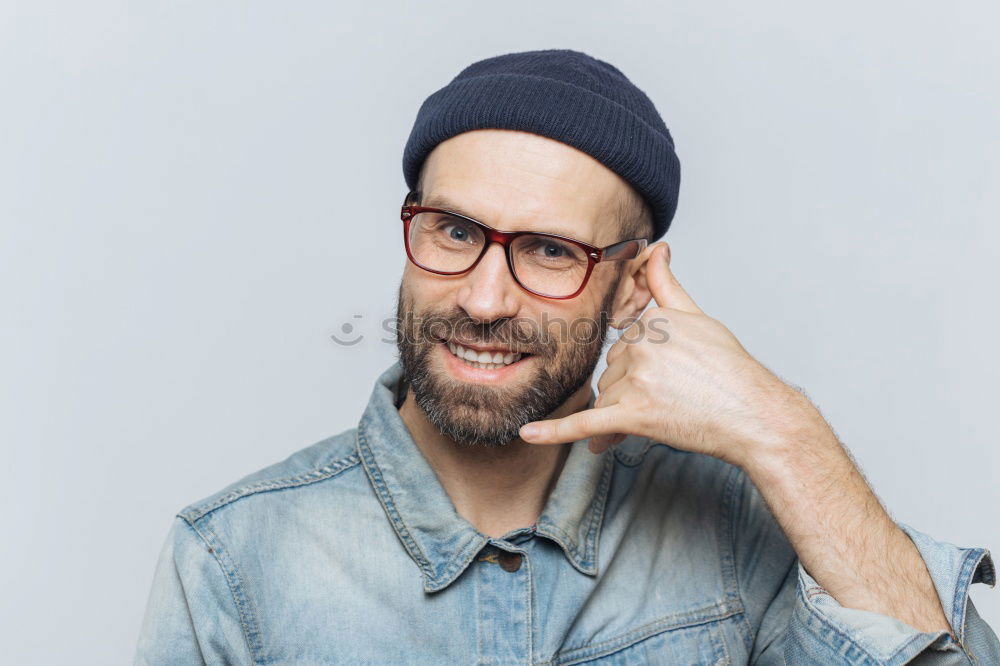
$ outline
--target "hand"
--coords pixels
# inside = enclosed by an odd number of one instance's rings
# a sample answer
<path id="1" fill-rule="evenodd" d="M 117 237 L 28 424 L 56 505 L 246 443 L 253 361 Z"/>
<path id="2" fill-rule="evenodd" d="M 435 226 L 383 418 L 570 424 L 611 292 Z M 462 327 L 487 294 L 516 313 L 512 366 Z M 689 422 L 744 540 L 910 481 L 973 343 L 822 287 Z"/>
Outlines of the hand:
<path id="1" fill-rule="evenodd" d="M 665 242 L 649 256 L 645 279 L 657 306 L 647 310 L 607 352 L 607 367 L 598 382 L 599 395 L 592 409 L 583 410 L 562 418 L 535 422 L 523 426 L 519 434 L 526 443 L 555 444 L 590 438 L 590 451 L 599 454 L 631 433 L 684 450 L 711 455 L 741 466 L 754 456 L 759 445 L 786 441 L 783 436 L 807 418 L 811 424 L 818 413 L 805 396 L 776 377 L 752 357 L 724 325 L 703 312 L 681 286 L 669 268 L 670 251 Z"/>

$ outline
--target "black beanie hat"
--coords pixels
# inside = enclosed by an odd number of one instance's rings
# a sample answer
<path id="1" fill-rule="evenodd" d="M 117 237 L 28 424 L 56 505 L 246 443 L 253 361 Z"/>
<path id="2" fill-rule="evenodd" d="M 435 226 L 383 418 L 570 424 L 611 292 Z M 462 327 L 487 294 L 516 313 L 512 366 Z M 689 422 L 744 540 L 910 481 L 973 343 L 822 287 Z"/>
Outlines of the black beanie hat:
<path id="1" fill-rule="evenodd" d="M 446 86 L 431 94 L 421 105 L 403 153 L 403 173 L 408 187 L 415 191 L 422 163 L 437 144 L 465 131 L 493 128 L 527 131 L 561 141 L 591 155 L 632 185 L 652 208 L 654 229 L 652 241 L 666 233 L 676 210 L 680 179 L 680 165 L 671 134 L 650 99 L 614 66 L 576 50 L 551 49 L 504 54 L 476 62 L 464 69 Z"/>

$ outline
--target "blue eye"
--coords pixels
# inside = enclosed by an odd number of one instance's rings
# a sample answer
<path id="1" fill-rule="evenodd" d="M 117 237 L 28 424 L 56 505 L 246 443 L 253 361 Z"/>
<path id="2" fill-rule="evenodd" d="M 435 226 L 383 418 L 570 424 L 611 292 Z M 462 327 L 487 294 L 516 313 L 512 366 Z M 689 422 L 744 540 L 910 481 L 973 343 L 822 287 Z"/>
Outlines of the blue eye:
<path id="1" fill-rule="evenodd" d="M 445 226 L 445 231 L 453 240 L 462 241 L 468 240 L 469 233 L 467 229 L 457 224 L 453 224 Z"/>
<path id="2" fill-rule="evenodd" d="M 566 252 L 565 247 L 552 243 L 544 245 L 543 252 L 544 256 L 551 258 L 558 258 L 564 256 Z"/>
<path id="3" fill-rule="evenodd" d="M 573 250 L 562 243 L 551 239 L 536 237 L 525 237 L 533 240 L 526 240 L 523 244 L 523 250 L 541 259 L 559 259 L 576 258 Z"/>

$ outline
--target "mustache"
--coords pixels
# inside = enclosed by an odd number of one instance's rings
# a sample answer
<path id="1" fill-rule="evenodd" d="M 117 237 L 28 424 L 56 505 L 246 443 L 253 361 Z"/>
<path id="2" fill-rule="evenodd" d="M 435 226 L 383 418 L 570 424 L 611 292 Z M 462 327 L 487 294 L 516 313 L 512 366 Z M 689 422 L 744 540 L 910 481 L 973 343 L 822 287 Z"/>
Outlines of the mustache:
<path id="1" fill-rule="evenodd" d="M 413 342 L 444 342 L 454 339 L 484 346 L 500 346 L 521 354 L 553 355 L 558 343 L 549 337 L 546 329 L 540 322 L 526 318 L 504 318 L 489 322 L 480 322 L 473 319 L 461 310 L 450 311 L 427 311 L 415 316 L 407 312 L 405 331 L 416 333 L 419 339 Z"/>
<path id="2" fill-rule="evenodd" d="M 413 344 L 434 344 L 453 340 L 486 347 L 495 345 L 519 353 L 555 357 L 562 346 L 600 345 L 604 342 L 609 321 L 604 313 L 597 319 L 582 316 L 570 321 L 559 317 L 548 317 L 544 312 L 540 321 L 528 318 L 514 318 L 508 317 L 489 322 L 481 322 L 471 318 L 463 310 L 415 315 L 412 311 L 405 311 L 397 332 L 398 342 Z"/>

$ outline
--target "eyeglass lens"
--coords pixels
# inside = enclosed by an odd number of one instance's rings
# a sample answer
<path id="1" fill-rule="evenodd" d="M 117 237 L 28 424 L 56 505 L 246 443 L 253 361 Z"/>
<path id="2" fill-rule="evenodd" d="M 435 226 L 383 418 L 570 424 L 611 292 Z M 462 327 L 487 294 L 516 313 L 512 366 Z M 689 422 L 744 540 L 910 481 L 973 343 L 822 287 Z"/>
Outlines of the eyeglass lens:
<path id="1" fill-rule="evenodd" d="M 580 288 L 586 276 L 589 260 L 584 250 L 577 245 L 543 235 L 528 234 L 518 237 L 511 243 L 510 254 L 516 278 L 524 287 L 541 294 L 557 297 L 569 296 Z M 411 217 L 408 240 L 410 251 L 416 262 L 432 271 L 455 273 L 469 269 L 482 252 L 486 237 L 481 228 L 464 219 L 435 212 L 421 212 Z"/>

